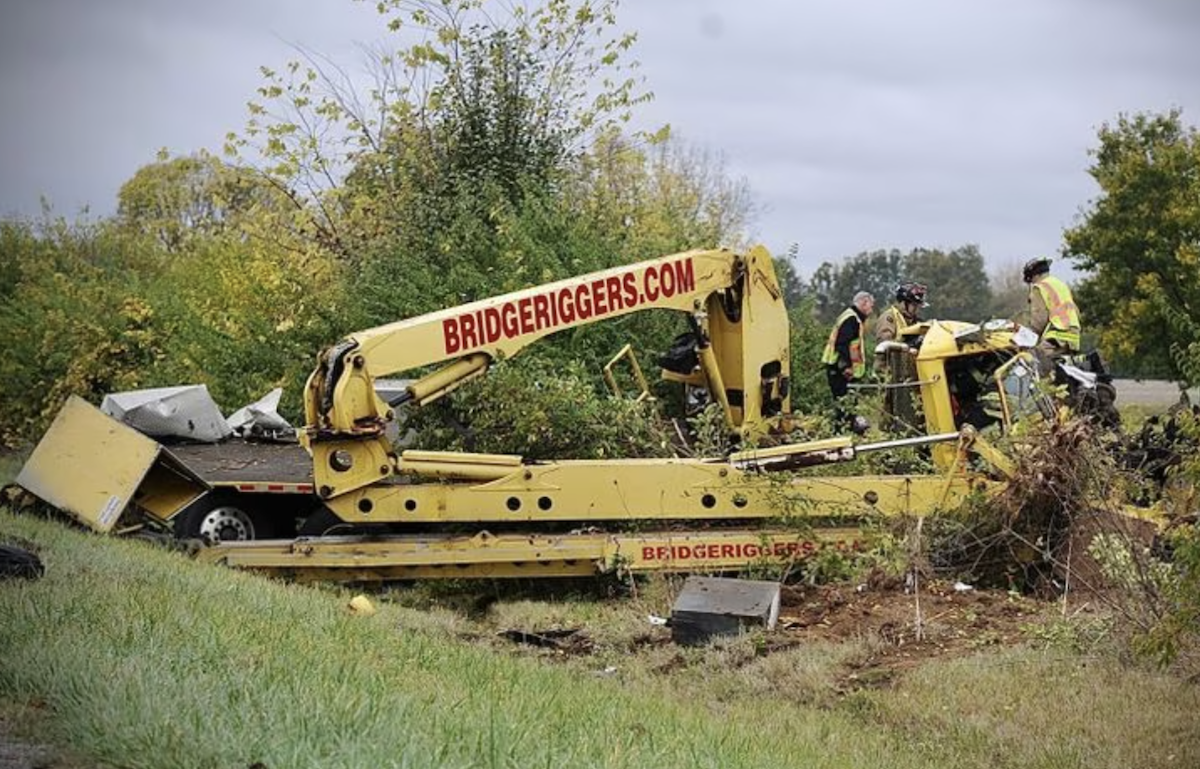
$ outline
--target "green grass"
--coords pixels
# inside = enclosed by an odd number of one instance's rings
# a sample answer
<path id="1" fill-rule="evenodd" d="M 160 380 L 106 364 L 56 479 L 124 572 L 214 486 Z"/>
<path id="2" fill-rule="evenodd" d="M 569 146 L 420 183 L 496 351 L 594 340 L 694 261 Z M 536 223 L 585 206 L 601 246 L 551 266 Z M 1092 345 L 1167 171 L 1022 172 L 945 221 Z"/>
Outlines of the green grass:
<path id="1" fill-rule="evenodd" d="M 376 595 L 381 611 L 373 617 L 352 616 L 344 589 L 300 587 L 197 563 L 150 546 L 85 534 L 54 522 L 0 512 L 0 539 L 35 544 L 48 568 L 42 580 L 0 582 L 0 700 L 35 704 L 48 715 L 43 738 L 103 764 L 119 767 L 364 767 L 989 767 L 1166 767 L 1200 766 L 1200 692 L 1192 685 L 1103 661 L 1027 648 L 917 668 L 885 690 L 847 690 L 844 663 L 864 661 L 874 652 L 868 640 L 759 654 L 761 637 L 749 637 L 704 649 L 679 649 L 655 636 L 644 615 L 668 613 L 672 582 L 654 580 L 632 598 L 503 599 L 480 621 L 437 606 L 437 590 Z M 496 639 L 496 628 L 543 628 L 584 626 L 598 647 L 585 657 L 548 654 Z"/>
<path id="2" fill-rule="evenodd" d="M 26 458 L 25 453 L 9 452 L 0 450 L 0 487 L 12 482 L 20 471 Z"/>
<path id="3" fill-rule="evenodd" d="M 1154 406 L 1137 404 L 1139 405 L 1119 405 L 1118 411 L 1121 417 L 1122 428 L 1131 432 L 1136 432 L 1149 417 L 1165 414 L 1168 410 L 1169 406 Z"/>

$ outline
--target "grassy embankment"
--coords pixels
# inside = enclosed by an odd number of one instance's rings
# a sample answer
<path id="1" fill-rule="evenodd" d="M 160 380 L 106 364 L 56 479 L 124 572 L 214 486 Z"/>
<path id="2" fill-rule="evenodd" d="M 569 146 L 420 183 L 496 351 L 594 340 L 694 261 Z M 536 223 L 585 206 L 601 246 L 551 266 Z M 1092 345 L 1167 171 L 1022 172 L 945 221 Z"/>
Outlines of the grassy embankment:
<path id="1" fill-rule="evenodd" d="M 843 664 L 870 653 L 869 642 L 807 646 L 759 656 L 753 639 L 694 651 L 630 642 L 646 631 L 645 614 L 670 610 L 650 596 L 613 602 L 591 599 L 494 604 L 490 623 L 445 610 L 418 610 L 386 601 L 372 618 L 349 615 L 345 591 L 296 586 L 193 562 L 144 544 L 90 536 L 54 522 L 14 515 L 0 511 L 0 539 L 35 544 L 48 568 L 42 580 L 0 582 L 0 701 L 35 704 L 46 715 L 40 737 L 92 760 L 120 767 L 358 767 L 423 766 L 786 767 L 1183 767 L 1200 765 L 1200 689 L 1169 678 L 1058 650 L 1023 648 L 928 664 L 905 674 L 889 688 L 846 690 Z M 496 625 L 585 625 L 598 644 L 594 654 L 547 659 L 494 640 Z"/>

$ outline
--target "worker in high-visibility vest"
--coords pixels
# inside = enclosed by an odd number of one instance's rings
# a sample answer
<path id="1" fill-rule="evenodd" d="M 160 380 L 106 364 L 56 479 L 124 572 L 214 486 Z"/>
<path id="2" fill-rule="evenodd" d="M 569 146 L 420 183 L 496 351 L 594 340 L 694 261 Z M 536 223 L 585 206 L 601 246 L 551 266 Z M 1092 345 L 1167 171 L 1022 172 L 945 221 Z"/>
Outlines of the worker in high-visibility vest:
<path id="1" fill-rule="evenodd" d="M 1039 335 L 1038 351 L 1050 359 L 1076 353 L 1080 350 L 1081 324 L 1078 310 L 1069 287 L 1060 279 L 1050 275 L 1051 260 L 1047 258 L 1035 258 L 1025 264 L 1023 270 L 1024 281 L 1029 284 L 1030 328 Z"/>
<path id="2" fill-rule="evenodd" d="M 837 317 L 822 354 L 822 361 L 825 365 L 828 381 L 834 401 L 836 428 L 858 426 L 859 420 L 846 411 L 841 401 L 848 391 L 851 383 L 862 381 L 866 375 L 865 340 L 866 321 L 874 309 L 874 296 L 868 292 L 859 290 L 855 295 L 851 304 Z"/>

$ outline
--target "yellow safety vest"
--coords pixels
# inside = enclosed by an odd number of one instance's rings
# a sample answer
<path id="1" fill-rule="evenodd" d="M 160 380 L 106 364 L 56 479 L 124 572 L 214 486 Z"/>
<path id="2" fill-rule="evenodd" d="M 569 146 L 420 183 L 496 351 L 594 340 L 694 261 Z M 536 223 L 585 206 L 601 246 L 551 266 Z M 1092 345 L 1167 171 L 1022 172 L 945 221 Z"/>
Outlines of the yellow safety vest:
<path id="1" fill-rule="evenodd" d="M 1081 326 L 1078 310 L 1069 287 L 1059 277 L 1047 276 L 1034 284 L 1046 305 L 1049 316 L 1049 322 L 1041 334 L 1041 339 L 1056 341 L 1072 351 L 1078 351 L 1080 347 L 1080 336 Z"/>
<path id="2" fill-rule="evenodd" d="M 851 341 L 849 348 L 852 376 L 857 379 L 863 377 L 866 372 L 866 364 L 863 356 L 865 323 L 858 317 L 854 308 L 847 308 L 838 317 L 832 329 L 822 355 L 822 362 L 828 365 L 837 366 L 839 362 L 837 352 L 835 348 L 838 333 L 843 324 L 852 317 L 859 320 L 859 328 L 858 337 Z"/>

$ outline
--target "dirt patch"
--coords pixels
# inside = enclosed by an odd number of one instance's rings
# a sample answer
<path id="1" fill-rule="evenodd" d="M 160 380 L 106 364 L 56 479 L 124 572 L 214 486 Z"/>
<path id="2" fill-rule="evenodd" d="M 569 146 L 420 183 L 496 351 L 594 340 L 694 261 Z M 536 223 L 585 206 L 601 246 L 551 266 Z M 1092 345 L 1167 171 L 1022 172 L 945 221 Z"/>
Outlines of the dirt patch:
<path id="1" fill-rule="evenodd" d="M 931 659 L 963 656 L 985 648 L 1015 645 L 1029 639 L 1029 629 L 1050 616 L 1055 607 L 1037 600 L 1003 591 L 975 589 L 960 583 L 939 582 L 924 584 L 918 594 L 897 583 L 803 587 L 784 587 L 777 642 L 787 645 L 817 641 L 836 642 L 865 641 L 872 654 L 852 666 L 846 677 L 845 685 L 856 687 L 885 685 L 900 671 Z"/>
<path id="2" fill-rule="evenodd" d="M 853 655 L 838 686 L 849 689 L 888 685 L 902 671 L 932 660 L 964 656 L 987 649 L 1008 647 L 1034 639 L 1040 628 L 1059 613 L 1061 605 L 1001 590 L 978 589 L 955 582 L 935 581 L 921 583 L 919 597 L 899 579 L 874 577 L 865 583 L 812 586 L 783 586 L 777 628 L 755 644 L 753 658 L 817 642 L 836 644 L 855 643 L 867 652 Z M 537 655 L 559 660 L 595 654 L 603 644 L 595 642 L 585 627 L 568 630 L 504 630 L 494 635 Z M 626 654 L 651 655 L 673 643 L 668 627 L 652 628 L 620 640 Z M 655 662 L 654 671 L 668 676 L 689 666 L 684 657 L 678 654 Z M 471 634 L 469 640 L 482 641 L 487 634 Z"/>

